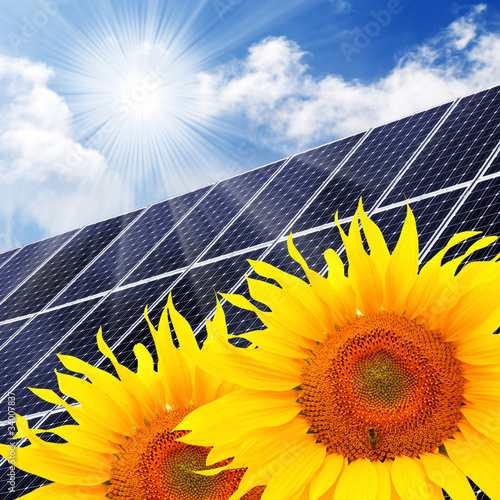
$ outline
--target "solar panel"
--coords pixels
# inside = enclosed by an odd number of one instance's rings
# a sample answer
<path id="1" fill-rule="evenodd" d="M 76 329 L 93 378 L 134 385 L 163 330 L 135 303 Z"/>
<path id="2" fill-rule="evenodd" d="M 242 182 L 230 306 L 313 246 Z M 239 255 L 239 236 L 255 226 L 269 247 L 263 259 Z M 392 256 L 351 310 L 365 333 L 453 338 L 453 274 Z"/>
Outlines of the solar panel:
<path id="1" fill-rule="evenodd" d="M 333 219 L 338 209 L 342 225 L 348 225 L 361 195 L 367 212 L 380 227 L 390 248 L 394 247 L 402 225 L 408 200 L 417 220 L 421 260 L 426 262 L 452 234 L 467 229 L 500 235 L 500 87 L 495 87 L 312 149 L 178 197 L 133 212 L 0 254 L 0 351 L 2 403 L 10 390 L 16 393 L 16 411 L 28 418 L 32 426 L 49 426 L 72 422 L 68 414 L 32 396 L 27 386 L 56 388 L 55 368 L 64 372 L 54 353 L 71 354 L 112 372 L 111 363 L 98 352 L 94 336 L 102 325 L 105 339 L 122 363 L 135 369 L 132 345 L 139 341 L 152 348 L 152 340 L 142 312 L 147 303 L 153 323 L 157 323 L 170 291 L 177 307 L 203 339 L 204 318 L 214 313 L 215 291 L 247 294 L 243 276 L 253 273 L 246 259 L 263 259 L 302 278 L 302 269 L 287 255 L 286 238 L 292 230 L 295 243 L 313 269 L 325 274 L 324 249 L 332 247 L 345 259 L 341 239 Z M 224 305 L 230 332 L 236 334 L 262 327 L 255 314 Z M 45 484 L 45 480 L 19 472 L 16 476 L 16 495 L 8 494 L 6 480 L 0 483 L 1 498 L 12 499 Z M 499 244 L 480 252 L 481 258 L 491 258 L 500 252 Z M 6 443 L 6 420 L 0 422 L 0 438 Z M 487 499 L 476 487 L 477 499 Z M 5 474 L 6 462 L 2 461 L 0 471 Z"/>

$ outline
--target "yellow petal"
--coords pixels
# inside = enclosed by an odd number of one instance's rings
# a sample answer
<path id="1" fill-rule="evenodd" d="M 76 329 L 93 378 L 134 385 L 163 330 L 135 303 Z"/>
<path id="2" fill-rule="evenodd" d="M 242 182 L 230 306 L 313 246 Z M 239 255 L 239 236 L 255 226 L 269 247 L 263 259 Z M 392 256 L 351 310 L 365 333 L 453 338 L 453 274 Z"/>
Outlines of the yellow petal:
<path id="1" fill-rule="evenodd" d="M 66 368 L 71 371 L 83 374 L 94 384 L 107 394 L 112 399 L 119 404 L 123 411 L 128 415 L 134 426 L 142 424 L 144 416 L 135 396 L 129 393 L 118 379 L 109 373 L 91 365 L 75 357 L 66 355 L 58 354 L 59 359 Z"/>
<path id="2" fill-rule="evenodd" d="M 317 500 L 334 484 L 342 469 L 343 464 L 345 460 L 341 455 L 335 454 L 328 454 L 325 458 L 320 468 L 312 479 L 310 487 L 310 500 Z"/>
<path id="3" fill-rule="evenodd" d="M 191 430 L 191 432 L 178 440 L 190 444 L 209 446 L 230 442 L 243 435 L 253 428 L 278 426 L 290 421 L 300 412 L 301 406 L 295 402 L 296 395 L 294 391 L 279 393 L 267 391 L 252 391 L 243 389 L 228 394 L 221 398 L 196 409 L 184 418 L 182 422 L 175 429 Z M 207 427 L 207 422 L 211 423 Z M 239 425 L 234 425 L 235 421 Z"/>
<path id="4" fill-rule="evenodd" d="M 424 453 L 419 456 L 429 478 L 440 487 L 444 489 L 453 500 L 475 500 L 476 497 L 466 477 L 449 458 L 439 454 Z"/>
<path id="5" fill-rule="evenodd" d="M 224 354 L 214 353 L 209 356 L 197 355 L 191 352 L 192 359 L 206 372 L 247 388 L 267 390 L 286 391 L 299 385 L 303 361 L 273 354 L 262 350 L 235 349 L 233 354 Z"/>
<path id="6" fill-rule="evenodd" d="M 411 318 L 422 315 L 426 323 L 429 323 L 429 316 L 435 314 L 438 307 L 440 307 L 443 300 L 442 292 L 439 288 L 440 278 L 442 271 L 441 263 L 443 258 L 447 251 L 464 240 L 479 234 L 479 232 L 464 232 L 453 236 L 444 248 L 435 255 L 423 266 L 418 275 L 414 285 L 408 295 L 406 307 L 406 315 Z M 431 303 L 431 310 L 426 310 L 429 306 Z"/>
<path id="7" fill-rule="evenodd" d="M 430 499 L 432 494 L 429 490 L 427 484 L 424 474 L 416 462 L 416 460 L 405 456 L 399 456 L 394 459 L 391 472 L 392 480 L 395 488 L 400 497 L 404 499 L 420 498 L 425 499 Z"/>
<path id="8" fill-rule="evenodd" d="M 263 498 L 289 498 L 293 495 L 301 491 L 321 465 L 324 459 L 326 451 L 326 447 L 311 440 L 308 444 L 300 449 L 300 453 L 294 454 L 291 459 L 281 464 L 281 468 L 275 471 L 274 475 L 267 485 Z"/>
<path id="9" fill-rule="evenodd" d="M 391 490 L 392 488 L 390 474 L 388 469 L 385 464 L 375 459 L 372 463 L 377 473 L 378 479 L 377 484 L 378 484 L 376 500 L 391 500 Z"/>
<path id="10" fill-rule="evenodd" d="M 496 407 L 484 407 L 484 405 L 471 403 L 462 407 L 462 414 L 472 426 L 486 436 L 500 444 L 500 407 L 497 402 Z"/>
<path id="11" fill-rule="evenodd" d="M 376 500 L 378 487 L 378 474 L 371 461 L 364 459 L 357 459 L 350 463 L 340 477 L 334 495 L 334 500 Z"/>
<path id="12" fill-rule="evenodd" d="M 489 334 L 467 339 L 462 339 L 452 344 L 455 349 L 454 354 L 459 360 L 474 364 L 491 364 L 497 362 L 500 356 L 500 335 Z"/>
<path id="13" fill-rule="evenodd" d="M 117 403 L 110 398 L 102 391 L 97 387 L 90 383 L 79 378 L 65 374 L 56 371 L 58 381 L 61 392 L 80 402 L 82 406 L 89 414 L 101 416 L 102 421 L 101 425 L 124 435 L 129 435 L 133 428 L 133 424 Z"/>
<path id="14" fill-rule="evenodd" d="M 365 314 L 371 313 L 375 314 L 378 313 L 383 302 L 383 283 L 377 267 L 373 259 L 368 255 L 364 249 L 358 222 L 358 213 L 356 213 L 350 226 L 348 237 L 344 232 L 340 226 L 338 218 L 338 213 L 336 213 L 335 220 L 340 232 L 346 251 L 349 263 L 348 271 L 348 275 L 356 290 L 356 297 L 359 302 L 358 307 Z"/>
<path id="15" fill-rule="evenodd" d="M 415 282 L 417 276 L 419 264 L 419 256 L 418 237 L 415 219 L 409 206 L 407 203 L 407 215 L 399 238 L 396 246 L 390 258 L 387 266 L 386 285 L 386 299 L 384 304 L 384 308 L 391 312 L 402 314 L 406 308 L 406 299 Z"/>
<path id="16" fill-rule="evenodd" d="M 460 428 L 465 438 L 464 440 L 454 439 L 449 439 L 444 443 L 447 453 L 454 464 L 480 488 L 484 491 L 487 496 L 493 499 L 500 498 L 500 479 L 498 475 L 498 463 L 500 463 L 500 446 L 480 432 L 475 430 L 465 422 L 460 422 Z"/>
<path id="17" fill-rule="evenodd" d="M 146 311 L 145 316 L 155 343 L 158 356 L 158 372 L 162 380 L 168 403 L 173 409 L 188 408 L 193 398 L 193 388 L 194 366 L 190 359 L 174 346 L 170 329 L 168 315 L 168 310 L 166 306 L 162 313 L 157 331 L 150 321 Z"/>
<path id="18" fill-rule="evenodd" d="M 477 330 L 483 327 L 483 324 L 492 318 L 494 326 L 500 324 L 500 303 L 498 300 L 498 283 L 500 280 L 500 265 L 497 270 L 492 270 L 491 277 L 491 281 L 478 285 L 474 288 L 465 292 L 457 301 L 455 305 L 450 309 L 444 320 L 442 327 L 443 334 L 447 340 L 453 340 L 463 338 L 470 338 L 477 334 Z"/>
<path id="19" fill-rule="evenodd" d="M 275 280 L 283 289 L 299 298 L 306 308 L 311 311 L 320 323 L 323 330 L 328 330 L 332 322 L 332 317 L 328 306 L 318 297 L 307 283 L 300 279 L 264 262 L 248 260 L 255 272 L 261 276 Z M 312 273 L 307 266 L 307 265 L 293 245 L 290 234 L 288 248 L 293 250 L 289 253 L 293 259 L 299 262 L 305 270 L 307 269 L 306 275 L 308 276 Z"/>

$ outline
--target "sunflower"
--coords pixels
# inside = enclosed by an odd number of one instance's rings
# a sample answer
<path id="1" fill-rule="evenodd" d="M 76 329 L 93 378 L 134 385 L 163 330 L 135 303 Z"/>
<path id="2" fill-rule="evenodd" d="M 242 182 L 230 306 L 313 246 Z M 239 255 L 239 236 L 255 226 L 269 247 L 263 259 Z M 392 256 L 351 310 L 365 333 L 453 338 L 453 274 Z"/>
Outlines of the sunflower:
<path id="1" fill-rule="evenodd" d="M 66 425 L 46 430 L 29 428 L 27 420 L 16 414 L 17 431 L 16 438 L 27 437 L 32 443 L 25 447 L 17 447 L 13 450 L 8 445 L 0 445 L 0 453 L 11 463 L 20 469 L 54 482 L 21 497 L 25 499 L 74 499 L 89 500 L 109 498 L 119 500 L 221 500 L 229 498 L 236 489 L 245 472 L 245 468 L 232 468 L 204 476 L 203 471 L 225 467 L 232 461 L 226 457 L 210 468 L 205 465 L 210 448 L 193 446 L 175 441 L 187 432 L 172 430 L 195 408 L 229 393 L 238 387 L 217 376 L 206 374 L 179 350 L 174 346 L 169 325 L 169 317 L 177 334 L 182 331 L 184 340 L 191 349 L 199 349 L 189 324 L 175 309 L 170 295 L 156 331 L 145 313 L 154 341 L 158 357 L 158 366 L 156 371 L 152 356 L 143 344 L 136 344 L 133 351 L 137 359 L 137 373 L 120 364 L 103 339 L 101 329 L 97 336 L 98 348 L 114 365 L 118 378 L 73 356 L 59 355 L 59 359 L 68 370 L 85 375 L 88 380 L 56 372 L 60 391 L 79 402 L 80 406 L 71 405 L 49 389 L 30 389 L 38 396 L 48 402 L 64 407 L 78 425 Z M 203 355 L 224 352 L 229 344 L 223 341 L 225 319 L 219 314 L 207 326 L 210 332 L 219 331 L 219 337 L 209 335 L 203 348 Z M 65 443 L 52 443 L 41 439 L 37 434 L 49 432 L 63 439 Z M 258 500 L 265 487 L 260 485 L 241 498 L 248 500 Z"/>
<path id="2" fill-rule="evenodd" d="M 342 500 L 444 499 L 442 488 L 455 500 L 475 499 L 468 476 L 492 499 L 500 500 L 500 479 L 497 473 L 500 456 L 500 337 L 492 334 L 500 324 L 499 261 L 469 262 L 457 271 L 471 253 L 492 243 L 497 238 L 487 237 L 476 241 L 461 255 L 443 264 L 443 257 L 449 249 L 479 232 L 466 232 L 454 235 L 445 247 L 419 269 L 418 236 L 414 217 L 408 205 L 406 218 L 394 251 L 390 253 L 379 227 L 365 214 L 361 201 L 346 236 L 336 218 L 349 263 L 347 277 L 340 257 L 331 248 L 324 253 L 329 272 L 326 278 L 311 270 L 294 246 L 291 236 L 288 240 L 289 255 L 302 266 L 309 284 L 264 262 L 251 261 L 254 271 L 272 282 L 247 278 L 251 297 L 269 308 L 263 311 L 241 295 L 223 295 L 231 304 L 255 312 L 267 328 L 242 335 L 259 349 L 237 349 L 202 359 L 195 349 L 185 351 L 206 370 L 242 387 L 190 413 L 176 429 L 188 429 L 192 432 L 180 439 L 183 443 L 213 446 L 206 463 L 213 464 L 227 456 L 235 457 L 231 465 L 249 467 L 232 499 L 258 484 L 267 484 L 261 500 L 331 499 Z M 365 250 L 359 220 L 369 249 Z"/>

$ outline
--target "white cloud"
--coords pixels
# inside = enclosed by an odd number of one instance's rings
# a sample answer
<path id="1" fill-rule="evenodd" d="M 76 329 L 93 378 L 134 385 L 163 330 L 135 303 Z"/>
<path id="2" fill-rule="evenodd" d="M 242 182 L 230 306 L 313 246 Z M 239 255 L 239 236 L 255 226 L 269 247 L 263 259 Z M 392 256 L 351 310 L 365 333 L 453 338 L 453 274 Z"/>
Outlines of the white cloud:
<path id="1" fill-rule="evenodd" d="M 351 134 L 451 100 L 457 97 L 500 83 L 500 33 L 486 32 L 481 25 L 481 17 L 487 6 L 481 3 L 467 15 L 458 19 L 431 40 L 405 54 L 388 74 L 374 82 L 366 83 L 356 80 L 348 81 L 340 75 L 331 74 L 321 78 L 312 78 L 306 63 L 307 56 L 296 43 L 284 37 L 269 37 L 250 47 L 247 58 L 210 74 L 200 75 L 204 96 L 209 102 L 217 104 L 211 108 L 222 114 L 246 114 L 252 126 L 266 125 L 272 129 L 275 144 L 287 149 L 291 147 L 299 148 Z"/>
<path id="2" fill-rule="evenodd" d="M 115 172 L 110 171 L 105 160 L 97 151 L 82 146 L 72 138 L 72 115 L 63 99 L 46 85 L 53 74 L 52 70 L 43 64 L 31 62 L 25 59 L 0 56 L 0 120 L 0 223 L 3 229 L 0 233 L 0 250 L 20 244 L 19 236 L 27 226 L 36 224 L 45 235 L 53 235 L 122 212 L 130 207 L 133 199 L 132 192 Z"/>

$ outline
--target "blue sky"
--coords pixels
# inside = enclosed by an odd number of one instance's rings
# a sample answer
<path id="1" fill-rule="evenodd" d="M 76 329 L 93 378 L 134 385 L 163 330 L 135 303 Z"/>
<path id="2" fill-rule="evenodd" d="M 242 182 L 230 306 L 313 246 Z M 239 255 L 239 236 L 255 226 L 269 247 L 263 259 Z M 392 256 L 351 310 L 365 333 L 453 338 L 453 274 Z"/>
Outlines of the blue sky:
<path id="1" fill-rule="evenodd" d="M 500 83 L 500 6 L 498 2 L 475 3 L 420 0 L 288 0 L 211 0 L 207 1 L 101 0 L 17 0 L 1 7 L 0 24 L 0 252 L 200 187 L 295 153 Z"/>

